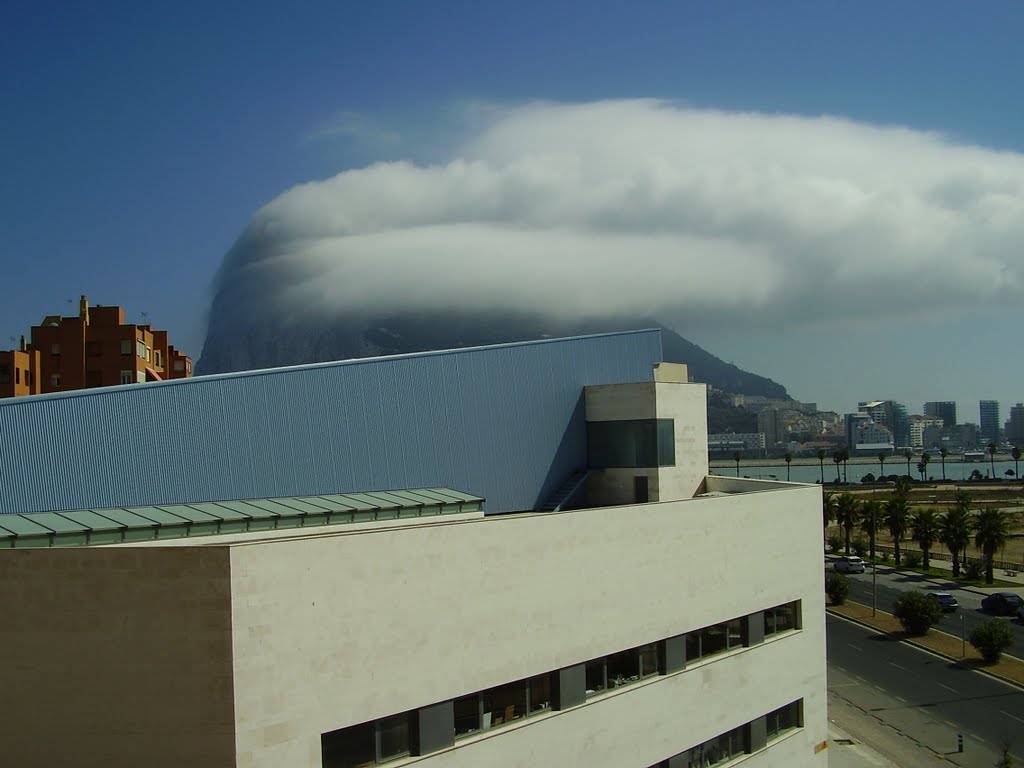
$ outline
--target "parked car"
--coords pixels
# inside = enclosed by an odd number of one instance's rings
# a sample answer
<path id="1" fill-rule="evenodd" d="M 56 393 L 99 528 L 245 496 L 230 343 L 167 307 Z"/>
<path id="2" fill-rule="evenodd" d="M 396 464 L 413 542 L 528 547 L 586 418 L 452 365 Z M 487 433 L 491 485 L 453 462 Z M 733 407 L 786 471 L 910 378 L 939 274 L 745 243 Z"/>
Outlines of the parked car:
<path id="1" fill-rule="evenodd" d="M 836 560 L 833 567 L 835 571 L 845 573 L 865 573 L 865 563 L 859 556 L 843 556 Z"/>
<path id="2" fill-rule="evenodd" d="M 947 592 L 928 592 L 928 597 L 937 601 L 944 612 L 951 612 L 956 610 L 959 606 L 958 602 L 955 596 Z"/>
<path id="3" fill-rule="evenodd" d="M 989 595 L 982 600 L 981 606 L 983 611 L 994 613 L 998 615 L 1012 615 L 1018 612 L 1020 608 L 1024 607 L 1024 600 L 1018 594 L 1009 592 L 1000 592 Z"/>

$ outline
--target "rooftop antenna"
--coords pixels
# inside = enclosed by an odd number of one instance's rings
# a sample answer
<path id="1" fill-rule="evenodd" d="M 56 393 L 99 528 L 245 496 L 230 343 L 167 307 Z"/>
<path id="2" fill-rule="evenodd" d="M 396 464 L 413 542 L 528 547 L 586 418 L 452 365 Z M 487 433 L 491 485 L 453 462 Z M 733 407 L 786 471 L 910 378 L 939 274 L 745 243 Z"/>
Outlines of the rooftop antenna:
<path id="1" fill-rule="evenodd" d="M 140 315 L 142 319 L 142 325 L 148 325 L 148 312 L 144 311 L 140 311 Z"/>

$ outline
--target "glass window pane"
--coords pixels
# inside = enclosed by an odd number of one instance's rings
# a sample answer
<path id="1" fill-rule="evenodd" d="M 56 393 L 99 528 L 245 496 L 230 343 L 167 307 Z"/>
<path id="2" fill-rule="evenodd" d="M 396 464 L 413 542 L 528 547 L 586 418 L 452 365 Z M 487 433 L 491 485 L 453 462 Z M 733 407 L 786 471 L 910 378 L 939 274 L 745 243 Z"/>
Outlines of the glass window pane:
<path id="1" fill-rule="evenodd" d="M 727 648 L 727 630 L 725 624 L 717 624 L 701 629 L 702 656 L 706 657 L 718 653 L 725 651 Z"/>
<path id="2" fill-rule="evenodd" d="M 409 713 L 405 713 L 384 718 L 377 722 L 380 736 L 380 759 L 383 760 L 395 758 L 409 753 L 410 749 L 409 742 Z"/>
<path id="3" fill-rule="evenodd" d="M 375 723 L 371 722 L 323 734 L 321 738 L 323 768 L 361 768 L 376 764 L 376 746 Z"/>
<path id="4" fill-rule="evenodd" d="M 674 420 L 670 419 L 657 419 L 657 440 L 658 466 L 675 466 Z"/>
<path id="5" fill-rule="evenodd" d="M 779 632 L 796 629 L 798 625 L 797 620 L 797 616 L 798 602 L 792 602 L 781 606 L 776 609 L 776 631 Z"/>
<path id="6" fill-rule="evenodd" d="M 701 631 L 693 631 L 686 634 L 686 658 L 688 662 L 701 658 L 701 649 L 700 645 Z"/>
<path id="7" fill-rule="evenodd" d="M 552 695 L 551 674 L 544 674 L 530 679 L 529 683 L 530 693 L 529 709 L 531 714 L 551 708 Z"/>
<path id="8" fill-rule="evenodd" d="M 654 675 L 658 673 L 658 651 L 656 642 L 639 647 L 640 675 L 643 677 Z"/>
<path id="9" fill-rule="evenodd" d="M 491 689 L 483 693 L 483 728 L 498 726 L 526 716 L 527 694 L 526 680 L 516 682 Z"/>
<path id="10" fill-rule="evenodd" d="M 639 656 L 638 649 L 631 649 L 607 656 L 607 673 L 608 687 L 613 688 L 640 680 Z"/>
<path id="11" fill-rule="evenodd" d="M 474 733 L 480 730 L 479 694 L 474 693 L 454 700 L 454 721 L 456 738 Z"/>
<path id="12" fill-rule="evenodd" d="M 743 646 L 743 619 L 738 618 L 729 621 L 725 623 L 727 634 L 727 647 L 730 649 Z"/>
<path id="13" fill-rule="evenodd" d="M 775 633 L 776 621 L 775 614 L 777 609 L 771 608 L 764 611 L 764 633 L 766 637 Z"/>
<path id="14" fill-rule="evenodd" d="M 605 668 L 605 659 L 601 658 L 587 663 L 586 668 L 586 691 L 588 696 L 606 689 Z"/>

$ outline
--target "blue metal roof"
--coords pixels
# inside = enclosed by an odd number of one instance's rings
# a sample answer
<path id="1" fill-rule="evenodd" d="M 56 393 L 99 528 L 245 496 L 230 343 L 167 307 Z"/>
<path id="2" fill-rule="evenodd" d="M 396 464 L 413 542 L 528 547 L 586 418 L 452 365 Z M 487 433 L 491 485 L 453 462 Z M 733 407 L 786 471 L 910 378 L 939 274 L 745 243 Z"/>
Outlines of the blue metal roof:
<path id="1" fill-rule="evenodd" d="M 369 489 L 432 487 L 458 488 L 488 499 L 488 512 L 531 509 L 586 461 L 583 386 L 653 380 L 652 366 L 662 360 L 660 331 L 647 330 L 337 362 L 0 400 L 0 513 L 156 506 L 216 500 L 353 493 Z"/>

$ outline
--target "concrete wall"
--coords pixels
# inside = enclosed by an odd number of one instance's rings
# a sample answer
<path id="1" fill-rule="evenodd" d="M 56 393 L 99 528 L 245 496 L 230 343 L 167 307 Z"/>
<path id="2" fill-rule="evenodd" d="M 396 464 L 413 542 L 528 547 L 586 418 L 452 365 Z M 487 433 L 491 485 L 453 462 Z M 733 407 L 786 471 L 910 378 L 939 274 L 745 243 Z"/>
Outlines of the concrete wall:
<path id="1" fill-rule="evenodd" d="M 3 663 L 0 764 L 21 768 L 71 766 L 78 768 L 229 766 L 234 764 L 232 685 L 231 671 L 229 551 L 225 548 L 172 549 L 77 548 L 49 550 L 12 550 L 0 552 L 0 653 Z"/>
<path id="2" fill-rule="evenodd" d="M 780 745 L 774 765 L 824 765 L 812 748 L 826 738 L 823 590 L 819 535 L 820 488 L 798 487 L 773 492 L 541 515 L 497 516 L 481 520 L 235 546 L 231 549 L 238 766 L 320 766 L 320 734 L 584 661 L 796 599 L 803 599 L 803 630 L 676 674 L 652 680 L 563 712 L 544 715 L 468 740 L 449 750 L 411 761 L 441 766 L 491 765 L 647 766 L 795 699 L 804 698 L 806 727 Z"/>

